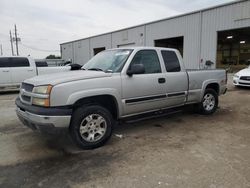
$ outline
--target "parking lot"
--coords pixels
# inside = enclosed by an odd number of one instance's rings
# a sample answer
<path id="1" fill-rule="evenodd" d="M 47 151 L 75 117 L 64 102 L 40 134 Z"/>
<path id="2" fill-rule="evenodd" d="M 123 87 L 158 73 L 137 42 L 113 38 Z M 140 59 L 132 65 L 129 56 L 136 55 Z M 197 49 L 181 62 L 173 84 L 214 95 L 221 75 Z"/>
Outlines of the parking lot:
<path id="1" fill-rule="evenodd" d="M 190 187 L 229 188 L 250 187 L 250 89 L 233 87 L 230 81 L 226 95 L 220 97 L 220 103 L 218 111 L 213 116 L 204 116 L 193 113 L 189 110 L 173 115 L 130 124 L 123 124 L 116 127 L 115 132 L 110 141 L 103 147 L 93 150 L 81 151 L 72 144 L 67 135 L 51 136 L 36 133 L 23 126 L 16 117 L 14 101 L 18 93 L 1 93 L 0 98 L 0 112 L 1 116 L 0 129 L 0 187 L 176 187 Z"/>

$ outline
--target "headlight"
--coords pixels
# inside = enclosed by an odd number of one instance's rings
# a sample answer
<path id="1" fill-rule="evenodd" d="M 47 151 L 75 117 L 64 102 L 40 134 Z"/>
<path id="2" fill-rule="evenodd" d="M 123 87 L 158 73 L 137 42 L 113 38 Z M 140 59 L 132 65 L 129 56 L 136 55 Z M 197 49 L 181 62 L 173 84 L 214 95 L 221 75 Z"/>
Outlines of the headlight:
<path id="1" fill-rule="evenodd" d="M 52 87 L 51 85 L 46 85 L 44 86 L 40 86 L 34 87 L 32 92 L 34 93 L 41 94 L 50 94 Z"/>
<path id="2" fill-rule="evenodd" d="M 239 78 L 239 75 L 235 74 L 234 77 L 235 78 Z"/>
<path id="3" fill-rule="evenodd" d="M 33 99 L 32 100 L 32 104 L 36 105 L 41 106 L 49 107 L 50 105 L 50 93 L 52 89 L 52 86 L 50 85 L 46 85 L 44 86 L 40 86 L 34 87 L 32 92 L 34 93 Z"/>

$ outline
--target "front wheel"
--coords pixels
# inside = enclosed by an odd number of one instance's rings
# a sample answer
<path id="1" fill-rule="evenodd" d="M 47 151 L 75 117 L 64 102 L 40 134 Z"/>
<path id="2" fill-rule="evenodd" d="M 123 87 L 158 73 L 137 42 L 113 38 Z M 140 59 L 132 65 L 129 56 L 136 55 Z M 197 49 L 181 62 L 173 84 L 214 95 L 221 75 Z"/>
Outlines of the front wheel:
<path id="1" fill-rule="evenodd" d="M 217 110 L 218 104 L 218 95 L 216 91 L 212 89 L 208 88 L 209 89 L 206 89 L 203 97 L 202 100 L 199 105 L 199 112 L 202 114 L 207 115 L 212 114 Z"/>
<path id="2" fill-rule="evenodd" d="M 81 107 L 75 110 L 74 114 L 73 115 L 70 127 L 70 134 L 75 143 L 83 149 L 93 149 L 101 146 L 105 144 L 112 134 L 113 120 L 112 116 L 108 110 L 100 106 L 96 105 L 92 105 L 92 106 Z"/>

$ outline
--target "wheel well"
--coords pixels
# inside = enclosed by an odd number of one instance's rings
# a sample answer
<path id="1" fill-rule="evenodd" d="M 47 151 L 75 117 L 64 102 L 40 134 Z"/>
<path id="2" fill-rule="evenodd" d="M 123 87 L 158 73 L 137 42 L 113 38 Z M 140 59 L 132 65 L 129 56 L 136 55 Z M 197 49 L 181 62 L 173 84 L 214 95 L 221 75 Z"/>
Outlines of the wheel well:
<path id="1" fill-rule="evenodd" d="M 94 104 L 99 105 L 107 109 L 112 115 L 114 119 L 118 119 L 118 105 L 116 100 L 115 97 L 114 97 L 110 95 L 99 95 L 97 96 L 93 96 L 80 99 L 74 103 L 73 108 L 73 110 L 84 105 L 89 105 Z"/>
<path id="2" fill-rule="evenodd" d="M 206 89 L 210 88 L 208 89 L 213 89 L 218 95 L 219 93 L 219 84 L 217 83 L 211 83 L 207 85 L 206 88 Z"/>

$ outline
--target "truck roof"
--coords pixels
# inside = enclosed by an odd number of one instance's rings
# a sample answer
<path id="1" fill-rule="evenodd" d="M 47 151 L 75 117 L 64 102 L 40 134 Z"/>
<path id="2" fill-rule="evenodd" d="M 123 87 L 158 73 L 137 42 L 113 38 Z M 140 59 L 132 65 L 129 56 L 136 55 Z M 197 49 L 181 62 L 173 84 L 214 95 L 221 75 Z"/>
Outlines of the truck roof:
<path id="1" fill-rule="evenodd" d="M 29 56 L 0 56 L 0 58 L 17 58 L 15 57 L 20 58 L 32 58 Z"/>
<path id="2" fill-rule="evenodd" d="M 123 47 L 117 48 L 107 49 L 107 50 L 122 49 L 130 49 L 135 50 L 135 49 L 139 50 L 146 49 L 153 49 L 157 50 L 155 49 L 162 50 L 177 51 L 179 50 L 172 48 L 157 47 L 143 46 L 137 46 L 135 47 Z"/>

